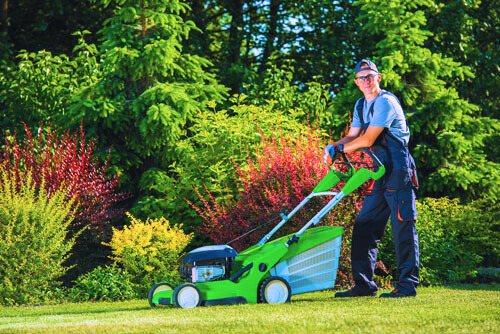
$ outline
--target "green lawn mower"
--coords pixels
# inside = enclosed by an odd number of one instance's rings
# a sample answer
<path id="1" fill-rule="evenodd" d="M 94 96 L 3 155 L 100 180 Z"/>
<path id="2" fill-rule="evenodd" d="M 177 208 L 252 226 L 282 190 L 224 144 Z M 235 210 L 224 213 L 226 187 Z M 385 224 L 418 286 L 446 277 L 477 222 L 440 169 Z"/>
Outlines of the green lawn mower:
<path id="1" fill-rule="evenodd" d="M 148 299 L 152 307 L 168 305 L 184 308 L 190 308 L 201 306 L 252 303 L 282 303 L 290 301 L 292 295 L 333 288 L 335 283 L 340 253 L 341 240 L 343 232 L 343 227 L 322 226 L 309 229 L 310 225 L 315 225 L 343 198 L 348 195 L 370 178 L 377 180 L 385 173 L 385 168 L 371 152 L 367 152 L 378 167 L 376 171 L 361 167 L 356 171 L 344 153 L 342 157 L 349 170 L 345 174 L 332 168 L 305 199 L 287 215 L 281 214 L 282 220 L 265 236 L 255 245 L 239 253 L 227 245 L 205 246 L 193 250 L 181 257 L 180 276 L 190 282 L 176 287 L 164 282 L 156 284 L 149 290 Z M 299 232 L 269 242 L 273 234 L 310 200 L 317 196 L 334 196 Z M 347 181 L 339 192 L 329 191 L 341 181 Z"/>

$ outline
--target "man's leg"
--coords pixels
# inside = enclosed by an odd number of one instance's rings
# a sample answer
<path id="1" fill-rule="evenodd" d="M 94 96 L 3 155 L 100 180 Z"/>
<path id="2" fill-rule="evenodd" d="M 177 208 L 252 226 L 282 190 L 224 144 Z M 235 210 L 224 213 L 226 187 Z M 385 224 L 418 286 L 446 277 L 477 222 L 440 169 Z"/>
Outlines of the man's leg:
<path id="1" fill-rule="evenodd" d="M 351 294 L 356 295 L 375 295 L 378 289 L 376 284 L 373 280 L 373 275 L 378 251 L 377 244 L 380 240 L 384 232 L 390 213 L 390 209 L 384 197 L 383 190 L 374 190 L 365 196 L 362 209 L 354 224 L 351 249 L 351 257 L 353 277 L 356 286 L 351 290 Z M 342 297 L 341 292 L 339 297 Z"/>
<path id="2" fill-rule="evenodd" d="M 415 223 L 417 217 L 415 203 L 415 195 L 413 189 L 403 189 L 391 194 L 387 194 L 387 200 L 391 202 L 391 224 L 396 251 L 396 258 L 398 266 L 399 276 L 399 280 L 392 294 L 399 294 L 402 296 L 416 296 L 416 287 L 419 282 L 419 253 L 418 238 Z"/>

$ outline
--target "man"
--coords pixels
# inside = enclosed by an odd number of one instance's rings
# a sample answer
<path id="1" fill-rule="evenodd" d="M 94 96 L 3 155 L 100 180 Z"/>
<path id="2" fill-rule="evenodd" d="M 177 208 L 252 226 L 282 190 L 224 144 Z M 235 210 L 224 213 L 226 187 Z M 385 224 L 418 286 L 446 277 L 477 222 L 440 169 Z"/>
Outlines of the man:
<path id="1" fill-rule="evenodd" d="M 390 217 L 396 252 L 399 275 L 399 279 L 393 292 L 381 294 L 380 297 L 399 297 L 416 296 L 416 287 L 419 282 L 418 274 L 419 260 L 418 238 L 415 223 L 417 217 L 415 201 L 415 191 L 418 185 L 414 161 L 409 152 L 408 147 L 410 132 L 401 105 L 394 95 L 380 88 L 381 75 L 373 62 L 363 58 L 355 68 L 355 83 L 364 95 L 356 104 L 351 128 L 345 137 L 325 148 L 325 160 L 331 159 L 341 152 L 351 152 L 362 149 L 368 149 L 376 155 L 386 168 L 386 174 L 374 183 L 372 188 L 366 195 L 362 209 L 354 224 L 351 247 L 352 272 L 355 285 L 351 290 L 336 293 L 335 297 L 376 296 L 378 288 L 373 279 L 377 253 L 377 245 L 383 234 L 389 217 Z"/>

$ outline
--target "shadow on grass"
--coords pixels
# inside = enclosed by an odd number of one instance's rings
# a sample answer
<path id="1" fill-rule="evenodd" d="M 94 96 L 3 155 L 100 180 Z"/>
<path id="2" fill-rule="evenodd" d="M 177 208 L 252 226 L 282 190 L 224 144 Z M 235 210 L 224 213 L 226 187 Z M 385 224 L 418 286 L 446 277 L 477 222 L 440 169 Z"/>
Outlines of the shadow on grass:
<path id="1" fill-rule="evenodd" d="M 17 318 L 19 317 L 28 318 L 44 316 L 70 315 L 75 315 L 79 314 L 83 315 L 92 314 L 99 314 L 121 312 L 147 310 L 153 309 L 149 305 L 142 307 L 128 307 L 105 309 L 99 309 L 91 310 L 93 309 L 77 310 L 52 310 L 43 310 L 42 307 L 49 306 L 53 305 L 41 305 L 39 306 L 22 306 L 18 308 L 33 308 L 35 311 L 31 314 L 19 315 L 21 314 L 3 315 L 2 314 L 2 318 Z M 37 312 L 36 308 L 39 308 L 40 306 L 39 312 Z"/>
<path id="2" fill-rule="evenodd" d="M 462 290 L 481 291 L 500 291 L 500 284 L 498 283 L 495 284 L 493 283 L 489 284 L 461 284 L 444 286 L 442 287 L 454 290 Z"/>
<path id="3" fill-rule="evenodd" d="M 338 302 L 346 302 L 354 300 L 362 300 L 367 299 L 365 300 L 375 299 L 379 296 L 361 296 L 353 298 L 343 298 L 335 297 L 335 293 L 345 291 L 346 289 L 333 290 L 329 289 L 327 290 L 313 292 L 312 291 L 313 295 L 308 294 L 310 293 L 295 295 L 293 297 L 291 303 L 300 302 L 329 302 L 333 301 Z M 391 289 L 378 288 L 380 293 L 389 292 L 393 290 Z"/>

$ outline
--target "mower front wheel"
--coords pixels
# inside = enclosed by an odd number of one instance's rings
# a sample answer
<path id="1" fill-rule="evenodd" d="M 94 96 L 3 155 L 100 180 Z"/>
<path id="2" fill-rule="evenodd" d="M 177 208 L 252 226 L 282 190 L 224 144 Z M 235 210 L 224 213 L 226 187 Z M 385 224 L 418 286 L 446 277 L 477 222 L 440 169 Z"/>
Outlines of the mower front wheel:
<path id="1" fill-rule="evenodd" d="M 271 303 L 269 304 L 278 303 L 285 303 L 290 301 L 291 297 L 291 288 L 289 284 L 286 280 L 281 277 L 277 276 L 271 276 L 265 280 L 261 285 L 260 290 L 260 300 L 264 303 Z"/>
<path id="2" fill-rule="evenodd" d="M 170 284 L 162 282 L 163 283 L 158 283 L 154 285 L 153 286 L 150 290 L 148 294 L 148 300 L 151 307 L 155 307 L 158 305 L 154 303 L 153 302 L 153 298 L 155 294 L 161 291 L 164 291 L 173 290 L 173 288 Z"/>
<path id="3" fill-rule="evenodd" d="M 193 308 L 199 306 L 201 303 L 201 294 L 199 289 L 193 284 L 188 283 L 179 286 L 174 290 L 173 295 L 173 302 L 176 307 L 185 308 Z"/>

